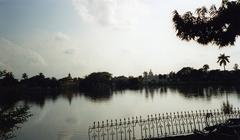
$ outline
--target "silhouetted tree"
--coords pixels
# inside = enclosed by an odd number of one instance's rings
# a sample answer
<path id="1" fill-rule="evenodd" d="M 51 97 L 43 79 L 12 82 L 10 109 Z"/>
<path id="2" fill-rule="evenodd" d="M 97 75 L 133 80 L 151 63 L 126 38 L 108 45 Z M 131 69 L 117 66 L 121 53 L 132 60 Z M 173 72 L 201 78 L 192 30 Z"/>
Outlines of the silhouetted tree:
<path id="1" fill-rule="evenodd" d="M 182 68 L 179 72 L 178 70 L 177 75 L 178 81 L 182 82 L 185 81 L 190 81 L 191 79 L 190 74 L 191 76 L 191 74 L 194 69 L 190 67 L 186 67 Z"/>
<path id="2" fill-rule="evenodd" d="M 39 75 L 38 76 L 43 79 L 45 78 L 45 77 L 43 73 L 39 73 Z"/>
<path id="3" fill-rule="evenodd" d="M 199 8 L 196 9 L 196 15 L 189 11 L 182 15 L 178 15 L 180 14 L 175 10 L 174 13 L 173 20 L 175 28 L 177 33 L 176 35 L 183 40 L 187 40 L 188 41 L 193 40 L 205 45 L 209 43 L 215 44 L 221 47 L 223 47 L 229 45 L 234 45 L 236 39 L 240 34 L 240 27 L 239 29 L 240 21 L 239 19 L 240 15 L 240 0 L 234 1 L 223 0 L 222 5 L 218 8 L 217 9 L 215 5 L 211 6 L 209 10 L 205 7 Z"/>
<path id="4" fill-rule="evenodd" d="M 14 76 L 12 72 L 6 72 L 3 77 L 3 79 L 1 79 L 1 85 L 3 86 L 7 86 L 5 87 L 10 86 L 16 86 L 18 84 L 18 80 L 14 78 Z"/>
<path id="5" fill-rule="evenodd" d="M 11 138 L 15 137 L 15 131 L 20 128 L 20 125 L 26 121 L 31 115 L 29 111 L 29 107 L 27 106 L 23 106 L 15 107 L 12 105 L 1 105 L 0 108 L 0 139 L 3 140 L 11 139 Z"/>
<path id="6" fill-rule="evenodd" d="M 231 56 L 225 56 L 225 54 L 220 54 L 220 57 L 219 55 L 217 63 L 219 63 L 221 67 L 223 65 L 224 70 L 225 72 L 225 67 L 228 61 L 229 64 L 229 59 L 227 59 Z"/>
<path id="7" fill-rule="evenodd" d="M 21 81 L 21 84 L 27 87 L 37 87 L 48 88 L 46 87 L 54 88 L 58 87 L 59 84 L 56 78 L 45 78 L 44 74 L 43 73 L 39 73 L 38 75 L 25 79 Z"/>
<path id="8" fill-rule="evenodd" d="M 112 75 L 110 73 L 106 72 L 94 72 L 84 78 L 86 79 L 81 80 L 80 85 L 79 83 L 80 88 L 87 90 L 108 90 L 110 89 L 112 85 L 110 84 L 112 84 L 111 79 L 112 81 Z"/>
<path id="9" fill-rule="evenodd" d="M 209 66 L 210 65 L 207 64 L 203 65 L 203 68 L 204 72 L 207 72 L 209 68 Z"/>
<path id="10" fill-rule="evenodd" d="M 22 74 L 22 79 L 25 80 L 29 79 L 28 78 L 28 75 L 25 73 Z"/>
<path id="11" fill-rule="evenodd" d="M 168 77 L 170 82 L 171 82 L 175 83 L 176 81 L 176 73 L 172 71 L 172 72 L 169 73 Z"/>
<path id="12" fill-rule="evenodd" d="M 5 77 L 6 72 L 7 74 L 6 70 L 0 70 L 0 77 L 1 79 L 4 75 Z"/>
<path id="13" fill-rule="evenodd" d="M 119 77 L 114 77 L 113 80 L 113 84 L 114 88 L 118 89 L 122 89 L 130 87 L 129 86 L 129 82 L 127 77 L 123 76 L 117 76 Z"/>
<path id="14" fill-rule="evenodd" d="M 140 76 L 138 77 L 129 76 L 128 78 L 129 86 L 130 88 L 134 88 L 135 89 L 140 88 L 143 84 L 143 77 Z"/>
<path id="15" fill-rule="evenodd" d="M 234 71 L 238 71 L 239 69 L 239 65 L 238 64 L 234 64 L 234 68 L 233 66 Z"/>

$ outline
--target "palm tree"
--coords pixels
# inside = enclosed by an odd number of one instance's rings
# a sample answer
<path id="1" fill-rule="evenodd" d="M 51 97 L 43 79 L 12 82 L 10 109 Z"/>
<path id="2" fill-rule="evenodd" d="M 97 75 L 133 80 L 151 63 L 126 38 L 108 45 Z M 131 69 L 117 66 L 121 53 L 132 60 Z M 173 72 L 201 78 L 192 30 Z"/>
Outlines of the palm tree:
<path id="1" fill-rule="evenodd" d="M 217 63 L 219 63 L 221 67 L 223 64 L 224 70 L 225 72 L 225 67 L 228 61 L 228 63 L 230 63 L 228 58 L 231 56 L 225 56 L 225 54 L 220 54 L 220 57 L 219 55 Z"/>

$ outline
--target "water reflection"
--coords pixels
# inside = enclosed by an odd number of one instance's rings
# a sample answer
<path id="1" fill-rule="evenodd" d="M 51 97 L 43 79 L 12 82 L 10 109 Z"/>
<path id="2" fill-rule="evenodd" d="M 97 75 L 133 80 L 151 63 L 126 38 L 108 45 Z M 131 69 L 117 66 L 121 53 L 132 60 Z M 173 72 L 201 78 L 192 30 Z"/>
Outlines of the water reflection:
<path id="1" fill-rule="evenodd" d="M 90 92 L 74 90 L 48 91 L 50 90 L 30 91 L 24 93 L 4 94 L 0 94 L 0 104 L 11 104 L 9 109 L 17 107 L 20 100 L 23 105 L 31 105 L 30 109 L 34 116 L 26 124 L 27 118 L 24 121 L 22 132 L 16 139 L 20 140 L 31 139 L 39 140 L 43 139 L 48 140 L 72 140 L 74 139 L 83 140 L 87 139 L 87 128 L 94 121 L 99 121 L 109 119 L 116 119 L 140 115 L 145 116 L 154 113 L 173 112 L 180 111 L 216 108 L 220 108 L 224 100 L 226 103 L 226 92 L 229 96 L 229 105 L 239 105 L 239 98 L 240 93 L 238 88 L 228 87 L 206 87 L 180 86 L 176 87 L 172 86 L 173 87 L 166 87 L 133 89 L 113 91 L 107 90 L 100 92 Z M 30 113 L 28 106 L 20 112 L 26 116 Z"/>
<path id="2" fill-rule="evenodd" d="M 72 100 L 77 97 L 83 97 L 89 100 L 89 101 L 98 103 L 110 101 L 113 97 L 113 95 L 123 94 L 127 91 L 132 91 L 136 93 L 137 94 L 144 94 L 146 99 L 147 98 L 151 98 L 153 99 L 155 95 L 159 95 L 160 94 L 162 95 L 170 93 L 171 94 L 178 94 L 183 97 L 191 99 L 192 98 L 198 98 L 205 99 L 210 101 L 213 97 L 222 96 L 226 94 L 230 94 L 235 93 L 237 94 L 238 98 L 240 98 L 240 88 L 236 87 L 211 87 L 191 86 L 173 86 L 169 87 L 159 87 L 157 88 L 149 87 L 137 89 L 122 90 L 114 91 L 110 90 L 110 89 L 102 91 L 93 91 L 89 92 L 76 90 L 60 90 L 62 91 L 37 90 L 21 93 L 21 98 L 15 98 L 17 97 L 19 93 L 10 93 L 2 94 L 0 99 L 1 103 L 9 104 L 11 102 L 12 104 L 17 102 L 21 100 L 22 101 L 26 104 L 33 104 L 38 106 L 42 108 L 44 107 L 46 101 L 50 101 L 55 102 L 58 98 L 63 97 L 63 98 L 68 100 L 69 104 L 71 105 Z"/>
<path id="3" fill-rule="evenodd" d="M 203 87 L 195 86 L 197 87 L 191 86 L 179 86 L 177 87 L 171 87 L 168 89 L 172 91 L 170 92 L 177 92 L 183 96 L 183 97 L 190 98 L 202 98 L 211 99 L 212 97 L 221 96 L 222 96 L 227 93 L 240 93 L 235 87 Z"/>
<path id="4" fill-rule="evenodd" d="M 80 92 L 80 95 L 82 95 L 86 98 L 94 102 L 104 102 L 108 101 L 112 98 L 113 94 L 114 94 L 116 93 L 110 90 L 107 90 L 98 92 L 97 91 L 93 92 L 94 91 L 90 92 Z"/>

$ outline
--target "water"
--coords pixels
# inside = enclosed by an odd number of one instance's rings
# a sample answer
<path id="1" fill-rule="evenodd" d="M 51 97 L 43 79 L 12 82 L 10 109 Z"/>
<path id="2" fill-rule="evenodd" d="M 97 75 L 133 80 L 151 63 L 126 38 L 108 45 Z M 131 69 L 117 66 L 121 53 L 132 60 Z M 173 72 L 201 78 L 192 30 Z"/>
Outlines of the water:
<path id="1" fill-rule="evenodd" d="M 220 109 L 223 102 L 226 102 L 226 93 L 228 93 L 229 102 L 235 107 L 240 107 L 240 93 L 235 90 L 230 89 L 196 88 L 159 88 L 152 90 L 127 90 L 114 92 L 104 97 L 86 96 L 86 95 L 74 92 L 66 92 L 65 94 L 52 98 L 44 99 L 38 102 L 34 101 L 23 101 L 19 104 L 24 103 L 30 105 L 30 111 L 33 115 L 28 121 L 22 124 L 22 128 L 18 130 L 16 136 L 13 140 L 84 140 L 88 139 L 87 131 L 89 126 L 92 125 L 93 121 L 100 121 L 110 119 L 118 119 L 126 117 L 141 116 L 145 117 L 150 114 L 169 112 L 186 111 L 204 109 Z"/>

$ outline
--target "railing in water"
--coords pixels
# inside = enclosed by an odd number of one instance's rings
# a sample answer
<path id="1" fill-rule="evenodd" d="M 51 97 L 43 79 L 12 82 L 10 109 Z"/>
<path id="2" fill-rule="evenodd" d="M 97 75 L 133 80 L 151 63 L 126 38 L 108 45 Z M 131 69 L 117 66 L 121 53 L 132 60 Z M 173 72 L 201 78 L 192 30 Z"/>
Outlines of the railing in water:
<path id="1" fill-rule="evenodd" d="M 138 117 L 134 117 L 125 119 L 115 120 L 108 120 L 100 122 L 93 122 L 93 126 L 89 127 L 88 133 L 89 137 L 89 140 L 130 140 L 143 139 L 158 138 L 172 136 L 190 134 L 196 129 L 201 130 L 207 126 L 215 125 L 217 124 L 224 123 L 227 119 L 232 118 L 240 118 L 240 112 L 239 108 L 234 108 L 229 114 L 225 114 L 225 113 L 219 110 L 208 110 L 204 111 L 204 110 L 197 111 L 169 113 L 158 114 L 152 115 L 147 116 L 147 118 Z"/>

